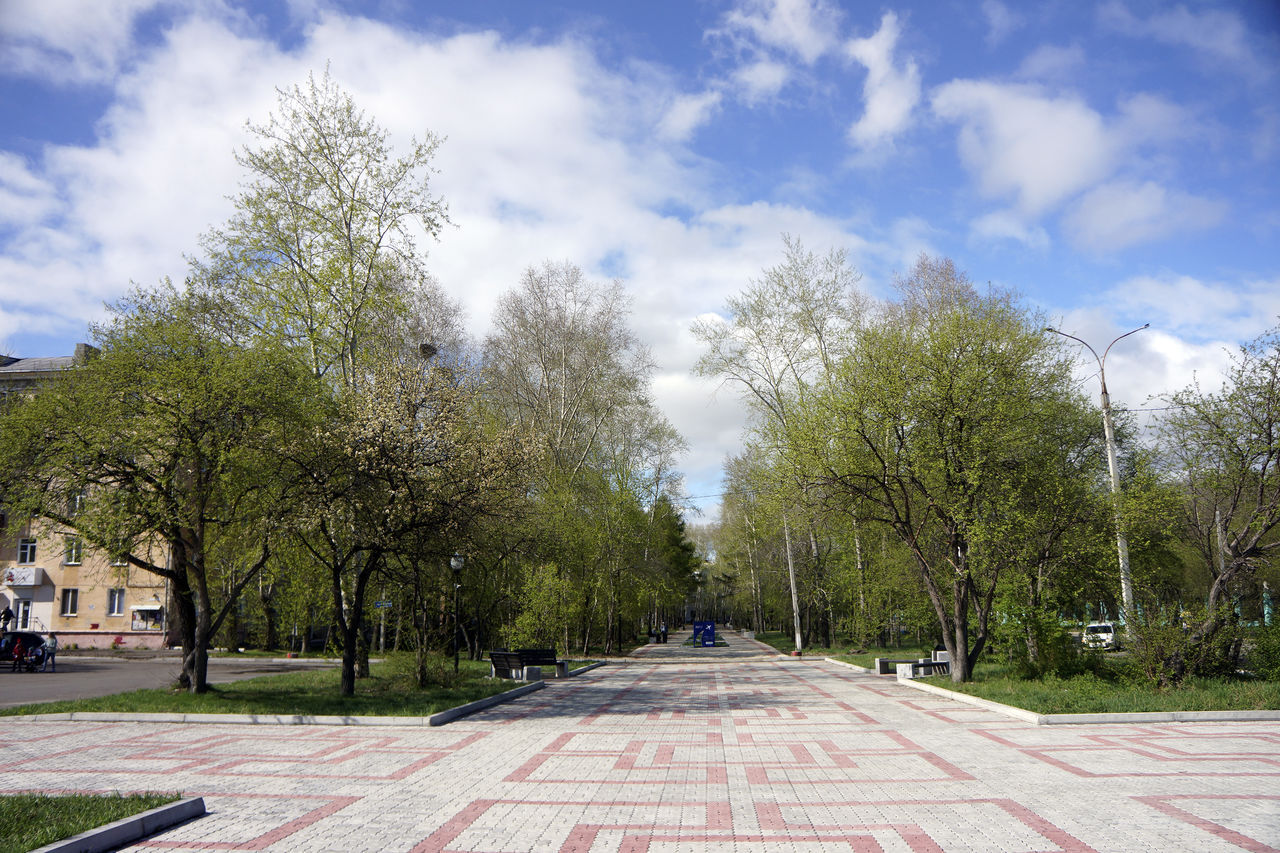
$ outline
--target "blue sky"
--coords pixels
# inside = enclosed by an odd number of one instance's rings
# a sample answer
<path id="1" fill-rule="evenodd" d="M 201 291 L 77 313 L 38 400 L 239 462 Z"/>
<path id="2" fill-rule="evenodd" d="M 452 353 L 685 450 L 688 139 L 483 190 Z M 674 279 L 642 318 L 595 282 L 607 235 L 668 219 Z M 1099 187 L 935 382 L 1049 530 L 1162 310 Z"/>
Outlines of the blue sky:
<path id="1" fill-rule="evenodd" d="M 975 280 L 1016 288 L 1064 329 L 1099 344 L 1148 321 L 1152 329 L 1125 341 L 1108 360 L 1108 381 L 1116 401 L 1137 407 L 1198 377 L 1212 383 L 1230 347 L 1276 324 L 1280 305 L 1280 5 L 1270 0 L 1180 4 L 1119 0 L 1016 3 L 996 0 L 887 3 L 751 0 L 623 3 L 474 0 L 466 3 L 175 0 L 0 0 L 0 349 L 15 355 L 64 355 L 129 283 L 181 277 L 201 232 L 225 219 L 240 175 L 232 157 L 247 119 L 264 120 L 280 88 L 326 67 L 400 143 L 428 129 L 445 137 L 433 187 L 447 198 L 456 227 L 428 246 L 428 267 L 464 305 L 476 336 L 486 333 L 493 302 L 531 264 L 569 259 L 598 279 L 621 278 L 634 300 L 633 325 L 654 351 L 656 400 L 692 446 L 685 463 L 690 495 L 714 495 L 723 456 L 737 448 L 744 413 L 734 394 L 689 374 L 699 350 L 688 329 L 780 256 L 784 232 L 817 251 L 845 247 L 869 294 L 883 297 L 920 252 L 949 256 Z M 713 515 L 716 500 L 696 501 Z"/>

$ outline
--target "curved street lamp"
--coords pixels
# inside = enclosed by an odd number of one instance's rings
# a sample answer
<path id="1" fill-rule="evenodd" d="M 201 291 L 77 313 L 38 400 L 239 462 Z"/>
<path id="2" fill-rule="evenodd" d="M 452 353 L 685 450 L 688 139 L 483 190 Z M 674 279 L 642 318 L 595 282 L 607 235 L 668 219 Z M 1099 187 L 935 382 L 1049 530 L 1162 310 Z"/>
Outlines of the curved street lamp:
<path id="1" fill-rule="evenodd" d="M 1134 607 L 1127 540 L 1124 532 L 1119 502 L 1120 486 L 1116 446 L 1108 391 L 1105 378 L 1105 360 L 1112 346 L 1120 340 L 1150 327 L 1148 323 L 1114 338 L 1100 357 L 1091 345 L 1080 338 L 1051 327 L 1045 327 L 1045 330 L 1079 342 L 1089 350 L 1098 364 L 1101 389 L 1101 401 L 1111 489 L 1115 502 L 1114 508 L 1121 584 L 1123 615 L 1128 632 L 1128 618 Z"/>

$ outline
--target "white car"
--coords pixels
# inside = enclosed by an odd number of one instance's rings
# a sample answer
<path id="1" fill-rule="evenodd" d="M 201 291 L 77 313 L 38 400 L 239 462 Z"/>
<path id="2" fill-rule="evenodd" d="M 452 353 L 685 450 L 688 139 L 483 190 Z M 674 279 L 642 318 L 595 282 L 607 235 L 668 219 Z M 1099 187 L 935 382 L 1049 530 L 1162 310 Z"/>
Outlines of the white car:
<path id="1" fill-rule="evenodd" d="M 1081 639 L 1085 647 L 1108 650 L 1119 648 L 1119 635 L 1113 622 L 1095 622 L 1087 624 Z"/>

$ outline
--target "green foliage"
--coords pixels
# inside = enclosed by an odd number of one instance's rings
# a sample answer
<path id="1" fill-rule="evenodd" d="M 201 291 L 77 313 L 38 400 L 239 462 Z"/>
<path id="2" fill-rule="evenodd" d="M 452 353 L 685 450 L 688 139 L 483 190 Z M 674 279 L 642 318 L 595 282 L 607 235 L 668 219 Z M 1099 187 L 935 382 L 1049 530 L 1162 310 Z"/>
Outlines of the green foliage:
<path id="1" fill-rule="evenodd" d="M 1280 620 L 1273 620 L 1269 626 L 1262 627 L 1256 634 L 1248 658 L 1250 667 L 1255 674 L 1267 680 L 1280 682 Z"/>
<path id="2" fill-rule="evenodd" d="M 1137 674 L 1161 689 L 1177 686 L 1189 678 L 1219 678 L 1233 675 L 1237 668 L 1241 643 L 1240 628 L 1225 610 L 1214 613 L 1201 609 L 1194 612 L 1152 613 L 1129 626 L 1135 637 L 1131 641 L 1131 664 Z"/>
<path id="3" fill-rule="evenodd" d="M 545 563 L 528 569 L 520 596 L 522 606 L 507 634 L 507 648 L 536 648 L 557 647 L 557 638 L 562 638 L 573 612 L 574 586 L 570 579 L 563 576 L 557 564 Z"/>

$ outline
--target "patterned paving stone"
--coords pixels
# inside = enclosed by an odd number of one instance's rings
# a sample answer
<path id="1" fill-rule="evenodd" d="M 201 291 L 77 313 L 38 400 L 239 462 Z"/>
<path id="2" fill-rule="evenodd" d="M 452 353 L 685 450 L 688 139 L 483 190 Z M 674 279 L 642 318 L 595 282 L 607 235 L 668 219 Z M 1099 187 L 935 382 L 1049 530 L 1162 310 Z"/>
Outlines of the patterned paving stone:
<path id="1" fill-rule="evenodd" d="M 611 853 L 875 851 L 1041 853 L 1057 851 L 1264 851 L 1280 849 L 1280 723 L 1193 723 L 1039 728 L 826 663 L 764 656 L 758 646 L 730 636 L 737 645 L 705 656 L 679 647 L 652 648 L 631 664 L 608 666 L 440 728 L 13 722 L 0 771 L 0 790 L 100 791 L 177 790 L 206 798 L 208 816 L 149 838 L 129 850 L 537 851 Z"/>

